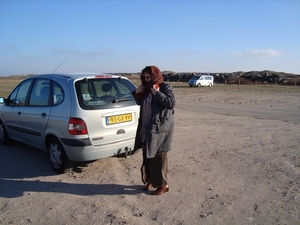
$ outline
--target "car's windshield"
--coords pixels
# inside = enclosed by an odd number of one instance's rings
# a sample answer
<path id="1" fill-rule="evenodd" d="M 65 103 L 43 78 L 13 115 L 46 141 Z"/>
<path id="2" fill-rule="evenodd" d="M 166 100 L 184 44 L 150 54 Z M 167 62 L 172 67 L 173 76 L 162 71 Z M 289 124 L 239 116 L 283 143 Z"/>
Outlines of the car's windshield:
<path id="1" fill-rule="evenodd" d="M 195 76 L 191 78 L 193 79 L 191 80 L 197 80 L 201 77 L 199 76 Z"/>
<path id="2" fill-rule="evenodd" d="M 85 79 L 78 81 L 75 83 L 78 100 L 81 108 L 86 109 L 100 109 L 121 107 L 127 105 L 131 105 L 135 104 L 134 98 L 131 93 L 135 90 L 135 86 L 131 82 L 126 79 L 111 78 L 107 79 L 100 79 L 94 78 L 96 79 Z"/>

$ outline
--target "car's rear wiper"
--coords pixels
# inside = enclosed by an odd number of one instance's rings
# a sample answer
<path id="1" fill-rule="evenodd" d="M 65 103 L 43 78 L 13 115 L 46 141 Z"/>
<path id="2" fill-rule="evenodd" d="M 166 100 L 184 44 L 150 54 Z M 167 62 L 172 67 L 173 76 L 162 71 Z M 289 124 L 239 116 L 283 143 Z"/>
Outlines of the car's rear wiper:
<path id="1" fill-rule="evenodd" d="M 132 99 L 124 98 L 119 98 L 121 99 L 116 99 L 112 100 L 112 103 L 116 103 L 126 101 L 132 101 Z"/>

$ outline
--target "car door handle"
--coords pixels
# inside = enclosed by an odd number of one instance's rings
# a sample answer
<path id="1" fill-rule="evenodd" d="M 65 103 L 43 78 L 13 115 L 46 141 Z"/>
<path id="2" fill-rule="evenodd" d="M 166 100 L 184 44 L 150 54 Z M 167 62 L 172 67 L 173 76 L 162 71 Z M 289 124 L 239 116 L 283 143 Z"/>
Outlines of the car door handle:
<path id="1" fill-rule="evenodd" d="M 43 118 L 45 118 L 46 117 L 46 113 L 42 113 L 41 116 Z"/>
<path id="2" fill-rule="evenodd" d="M 20 111 L 16 114 L 19 116 L 21 116 L 22 113 Z"/>

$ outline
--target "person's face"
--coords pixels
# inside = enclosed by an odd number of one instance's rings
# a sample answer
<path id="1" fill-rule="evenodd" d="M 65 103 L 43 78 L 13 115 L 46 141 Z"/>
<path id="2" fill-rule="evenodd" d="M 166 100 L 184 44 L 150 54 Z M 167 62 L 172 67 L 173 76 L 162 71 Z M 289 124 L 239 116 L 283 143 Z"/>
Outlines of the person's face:
<path id="1" fill-rule="evenodd" d="M 144 76 L 145 81 L 148 82 L 152 80 L 152 78 L 151 74 L 147 73 L 145 73 Z"/>

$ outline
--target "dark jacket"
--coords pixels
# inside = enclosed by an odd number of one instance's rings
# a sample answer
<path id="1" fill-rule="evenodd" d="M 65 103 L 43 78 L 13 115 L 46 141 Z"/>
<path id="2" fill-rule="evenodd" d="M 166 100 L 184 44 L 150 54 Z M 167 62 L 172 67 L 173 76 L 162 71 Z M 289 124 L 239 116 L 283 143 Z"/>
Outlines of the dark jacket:
<path id="1" fill-rule="evenodd" d="M 148 146 L 149 153 L 149 157 L 152 158 L 156 155 L 157 152 L 165 152 L 171 150 L 172 139 L 174 130 L 174 117 L 175 97 L 173 91 L 173 87 L 169 84 L 164 82 L 159 85 L 160 89 L 152 98 L 151 105 L 152 112 L 151 117 L 146 129 L 146 138 Z M 142 148 L 142 140 L 140 136 L 140 133 L 142 121 L 143 104 L 148 93 L 145 93 L 141 99 L 134 91 L 133 94 L 137 104 L 141 106 L 140 112 L 140 116 L 136 136 L 135 141 L 134 152 L 138 149 Z"/>

